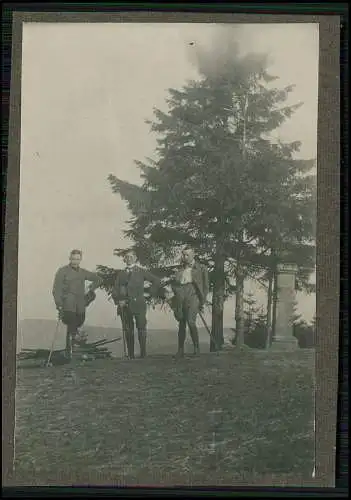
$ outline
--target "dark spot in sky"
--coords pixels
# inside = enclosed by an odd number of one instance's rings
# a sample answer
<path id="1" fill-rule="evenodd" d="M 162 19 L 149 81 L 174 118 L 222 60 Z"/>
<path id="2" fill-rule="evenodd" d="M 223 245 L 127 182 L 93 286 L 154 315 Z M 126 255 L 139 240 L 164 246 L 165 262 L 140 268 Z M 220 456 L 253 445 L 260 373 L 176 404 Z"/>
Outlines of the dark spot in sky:
<path id="1" fill-rule="evenodd" d="M 189 45 L 193 46 L 195 43 L 196 42 L 190 42 Z"/>

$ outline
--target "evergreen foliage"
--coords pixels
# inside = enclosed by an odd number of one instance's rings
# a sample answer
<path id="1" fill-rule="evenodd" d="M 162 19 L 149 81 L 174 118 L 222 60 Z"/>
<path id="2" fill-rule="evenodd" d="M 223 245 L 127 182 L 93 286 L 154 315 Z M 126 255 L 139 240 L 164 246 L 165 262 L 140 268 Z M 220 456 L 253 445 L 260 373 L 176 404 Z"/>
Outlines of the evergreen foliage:
<path id="1" fill-rule="evenodd" d="M 167 281 L 177 262 L 180 248 L 186 244 L 194 248 L 200 261 L 208 266 L 212 296 L 212 330 L 219 344 L 223 343 L 223 305 L 228 296 L 236 294 L 236 327 L 239 345 L 244 341 L 243 305 L 244 281 L 249 276 L 267 280 L 267 271 L 274 271 L 278 262 L 291 261 L 299 266 L 296 288 L 313 292 L 313 288 L 308 282 L 309 275 L 314 270 L 315 236 L 316 180 L 311 172 L 315 164 L 313 159 L 303 160 L 295 158 L 301 142 L 285 143 L 273 140 L 271 136 L 302 104 L 287 105 L 287 101 L 295 86 L 276 88 L 271 85 L 278 79 L 267 72 L 267 56 L 256 54 L 240 57 L 233 52 L 224 71 L 217 73 L 209 72 L 196 81 L 190 81 L 182 89 L 169 89 L 168 110 L 154 109 L 154 120 L 148 121 L 151 131 L 157 135 L 156 157 L 137 162 L 143 185 L 134 185 L 110 175 L 108 179 L 113 191 L 126 201 L 131 215 L 124 235 L 133 241 L 132 247 L 141 263 L 152 268 Z M 106 288 L 112 275 L 107 268 L 99 267 L 106 276 Z M 116 249 L 116 254 L 122 256 L 126 249 Z"/>

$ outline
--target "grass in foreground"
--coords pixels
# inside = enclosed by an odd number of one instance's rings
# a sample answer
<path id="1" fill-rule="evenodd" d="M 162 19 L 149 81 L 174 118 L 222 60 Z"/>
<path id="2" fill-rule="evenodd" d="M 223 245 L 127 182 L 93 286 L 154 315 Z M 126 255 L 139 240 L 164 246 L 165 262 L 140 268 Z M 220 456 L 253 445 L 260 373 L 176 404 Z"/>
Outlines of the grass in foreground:
<path id="1" fill-rule="evenodd" d="M 136 361 L 102 360 L 79 366 L 67 366 L 48 369 L 19 369 L 17 382 L 16 459 L 16 484 L 38 485 L 57 484 L 63 485 L 76 484 L 143 485 L 169 486 L 178 485 L 276 485 L 281 484 L 300 485 L 310 481 L 314 454 L 312 378 L 313 362 L 312 352 L 299 350 L 295 353 L 270 353 L 255 351 L 204 354 L 196 359 L 189 357 L 177 362 L 170 356 L 155 356 Z M 215 454 L 211 452 L 213 426 L 209 411 L 223 410 L 216 439 L 224 443 Z"/>

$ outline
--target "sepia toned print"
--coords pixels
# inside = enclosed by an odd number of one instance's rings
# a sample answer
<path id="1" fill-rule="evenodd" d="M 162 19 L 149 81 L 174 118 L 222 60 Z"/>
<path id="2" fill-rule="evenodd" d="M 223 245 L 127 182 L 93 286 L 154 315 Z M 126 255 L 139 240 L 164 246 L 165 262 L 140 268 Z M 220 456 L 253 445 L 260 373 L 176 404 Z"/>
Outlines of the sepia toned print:
<path id="1" fill-rule="evenodd" d="M 312 478 L 315 468 L 315 374 L 318 49 L 319 43 L 318 24 L 109 24 L 27 24 L 23 27 L 21 167 L 15 461 L 16 474 L 43 484 L 95 483 L 100 474 L 113 485 L 219 485 L 300 484 Z M 74 273 L 80 273 L 79 302 L 84 310 L 64 311 L 62 306 L 76 296 Z M 71 260 L 74 247 L 82 249 L 78 265 Z M 56 270 L 67 270 L 58 291 Z M 79 320 L 67 321 L 67 311 L 80 316 Z M 134 328 L 138 339 L 135 353 Z"/>

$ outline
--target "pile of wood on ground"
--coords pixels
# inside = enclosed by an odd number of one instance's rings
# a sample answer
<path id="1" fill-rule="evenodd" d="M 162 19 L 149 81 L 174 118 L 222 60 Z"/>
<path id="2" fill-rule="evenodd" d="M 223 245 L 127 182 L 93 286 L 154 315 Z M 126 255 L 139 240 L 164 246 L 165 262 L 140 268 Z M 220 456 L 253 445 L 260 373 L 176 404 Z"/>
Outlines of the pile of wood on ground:
<path id="1" fill-rule="evenodd" d="M 104 339 L 93 342 L 87 342 L 87 338 L 80 338 L 76 340 L 72 352 L 72 360 L 80 361 L 84 362 L 99 359 L 108 359 L 112 357 L 112 353 L 105 345 L 121 340 L 121 336 L 112 340 Z M 33 365 L 44 365 L 49 361 L 50 349 L 24 349 L 19 353 L 17 355 L 17 362 L 18 366 L 29 364 Z M 65 354 L 65 349 L 58 350 L 54 350 L 51 355 L 50 362 L 51 365 L 57 365 L 64 364 L 70 361 Z"/>

